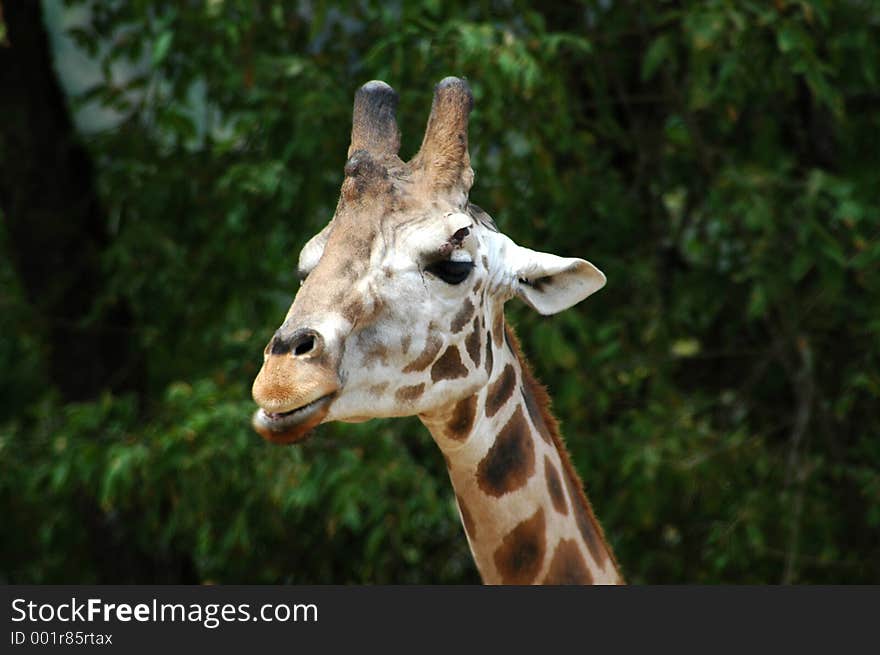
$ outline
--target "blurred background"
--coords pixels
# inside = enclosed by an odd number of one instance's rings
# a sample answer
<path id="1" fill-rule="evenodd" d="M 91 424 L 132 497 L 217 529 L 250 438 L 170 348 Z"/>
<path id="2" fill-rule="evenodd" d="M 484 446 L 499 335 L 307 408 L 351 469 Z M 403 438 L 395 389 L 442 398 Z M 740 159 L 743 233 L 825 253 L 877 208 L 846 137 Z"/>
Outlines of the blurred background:
<path id="1" fill-rule="evenodd" d="M 478 583 L 439 450 L 416 418 L 324 427 L 302 447 L 272 447 L 250 430 L 250 388 L 265 346 L 295 295 L 298 249 L 332 216 L 342 179 L 354 91 L 368 79 L 383 79 L 399 90 L 404 159 L 417 151 L 435 84 L 447 74 L 467 77 L 475 95 L 469 141 L 476 180 L 471 196 L 520 244 L 591 260 L 608 275 L 608 287 L 570 311 L 544 319 L 512 300 L 507 311 L 540 378 L 548 385 L 573 458 L 630 583 L 879 583 L 880 563 L 880 6 L 872 0 L 485 2 L 198 0 L 68 1 L 0 0 L 0 581 L 10 583 Z"/>

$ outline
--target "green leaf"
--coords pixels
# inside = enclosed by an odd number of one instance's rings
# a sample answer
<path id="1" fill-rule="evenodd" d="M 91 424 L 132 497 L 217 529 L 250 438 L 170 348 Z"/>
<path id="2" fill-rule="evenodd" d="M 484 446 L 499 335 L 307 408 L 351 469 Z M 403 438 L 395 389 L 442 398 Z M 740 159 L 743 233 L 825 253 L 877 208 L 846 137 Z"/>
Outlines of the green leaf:
<path id="1" fill-rule="evenodd" d="M 669 58 L 673 51 L 671 39 L 669 35 L 663 34 L 655 39 L 649 47 L 643 59 L 641 73 L 641 77 L 643 81 L 648 81 L 654 77 L 654 75 L 661 65 Z"/>
<path id="2" fill-rule="evenodd" d="M 751 318 L 757 318 L 762 316 L 765 314 L 767 306 L 767 296 L 764 287 L 756 284 L 752 289 L 750 296 L 748 307 L 748 316 Z"/>
<path id="3" fill-rule="evenodd" d="M 812 253 L 801 250 L 800 249 L 791 260 L 790 269 L 790 276 L 791 280 L 796 282 L 801 280 L 812 267 L 814 263 Z"/>
<path id="4" fill-rule="evenodd" d="M 780 52 L 785 53 L 789 53 L 798 50 L 802 50 L 808 47 L 808 39 L 804 31 L 798 26 L 789 22 L 784 25 L 777 33 L 777 46 Z"/>
<path id="5" fill-rule="evenodd" d="M 672 355 L 677 358 L 683 358 L 692 357 L 700 353 L 701 348 L 699 340 L 694 338 L 683 338 L 673 342 L 670 350 Z"/>
<path id="6" fill-rule="evenodd" d="M 152 65 L 157 66 L 162 63 L 166 57 L 172 44 L 174 37 L 174 33 L 168 30 L 161 33 L 155 42 L 153 47 L 152 58 Z"/>

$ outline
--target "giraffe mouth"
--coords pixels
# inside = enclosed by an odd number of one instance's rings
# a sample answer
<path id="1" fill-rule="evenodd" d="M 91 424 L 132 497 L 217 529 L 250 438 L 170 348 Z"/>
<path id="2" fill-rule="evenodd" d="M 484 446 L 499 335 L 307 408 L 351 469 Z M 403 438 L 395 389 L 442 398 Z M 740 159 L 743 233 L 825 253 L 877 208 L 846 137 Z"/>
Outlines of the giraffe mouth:
<path id="1" fill-rule="evenodd" d="M 284 444 L 291 444 L 304 441 L 327 414 L 335 393 L 330 393 L 295 409 L 283 412 L 269 412 L 261 408 L 256 411 L 252 420 L 253 427 L 263 438 L 273 443 Z"/>

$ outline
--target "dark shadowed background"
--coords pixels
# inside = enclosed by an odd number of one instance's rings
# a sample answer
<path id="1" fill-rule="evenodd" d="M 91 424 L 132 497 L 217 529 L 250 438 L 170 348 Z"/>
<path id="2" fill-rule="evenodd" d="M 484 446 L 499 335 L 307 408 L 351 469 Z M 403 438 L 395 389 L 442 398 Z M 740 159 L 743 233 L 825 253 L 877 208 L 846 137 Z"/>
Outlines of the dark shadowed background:
<path id="1" fill-rule="evenodd" d="M 476 100 L 469 133 L 476 180 L 471 196 L 520 244 L 592 261 L 608 275 L 608 287 L 563 315 L 542 319 L 514 300 L 507 311 L 540 378 L 548 385 L 572 455 L 628 580 L 637 583 L 880 583 L 880 6 L 868 0 L 715 0 L 696 2 L 358 2 L 218 0 L 55 1 L 0 0 L 0 582 L 449 583 L 477 582 L 441 455 L 416 419 L 325 426 L 301 448 L 266 445 L 250 428 L 250 388 L 267 342 L 296 292 L 295 268 L 299 247 L 332 216 L 342 178 L 354 91 L 368 79 L 384 79 L 399 91 L 404 158 L 418 149 L 435 82 L 450 74 L 468 78 Z"/>

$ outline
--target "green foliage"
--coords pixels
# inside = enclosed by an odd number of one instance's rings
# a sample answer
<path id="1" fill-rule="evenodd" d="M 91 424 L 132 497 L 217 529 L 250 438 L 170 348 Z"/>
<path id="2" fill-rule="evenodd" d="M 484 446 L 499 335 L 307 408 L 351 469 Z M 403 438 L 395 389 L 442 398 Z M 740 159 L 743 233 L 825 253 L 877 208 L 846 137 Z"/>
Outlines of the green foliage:
<path id="1" fill-rule="evenodd" d="M 324 429 L 303 447 L 282 449 L 260 442 L 247 425 L 253 408 L 243 384 L 219 385 L 206 379 L 192 385 L 179 381 L 168 386 L 150 422 L 139 422 L 131 399 L 104 397 L 94 403 L 64 406 L 59 412 L 50 398 L 31 409 L 32 414 L 6 426 L 0 434 L 0 448 L 5 462 L 0 492 L 5 502 L 4 562 L 16 562 L 6 572 L 13 580 L 89 582 L 130 581 L 148 573 L 166 583 L 178 576 L 195 576 L 191 581 L 247 580 L 255 583 L 335 581 L 415 582 L 423 579 L 422 566 L 427 564 L 440 582 L 473 578 L 472 566 L 452 499 L 447 492 L 441 455 L 429 449 L 427 434 L 410 435 L 421 450 L 400 450 L 399 432 L 362 426 L 343 430 Z M 21 423 L 29 425 L 26 440 Z"/>
<path id="2" fill-rule="evenodd" d="M 469 78 L 476 100 L 469 133 L 476 183 L 471 196 L 519 243 L 596 262 L 610 279 L 606 289 L 566 314 L 544 319 L 511 302 L 508 312 L 541 379 L 548 384 L 570 448 L 628 579 L 635 582 L 880 582 L 880 217 L 880 16 L 871 3 L 823 0 L 656 3 L 356 3 L 219 0 L 85 3 L 92 18 L 70 35 L 101 62 L 103 81 L 73 99 L 75 107 L 113 109 L 120 123 L 88 137 L 114 240 L 105 254 L 109 296 L 126 297 L 136 314 L 138 346 L 148 352 L 149 384 L 146 398 L 106 397 L 81 405 L 62 405 L 41 371 L 44 345 L 7 263 L 0 264 L 0 326 L 19 337 L 0 346 L 4 372 L 0 435 L 1 576 L 15 582 L 476 582 L 441 457 L 415 419 L 327 427 L 300 448 L 265 445 L 249 428 L 249 390 L 263 347 L 293 298 L 297 250 L 331 217 L 341 181 L 354 90 L 367 79 L 385 79 L 399 90 L 404 157 L 418 148 L 434 82 L 451 73 Z"/>

